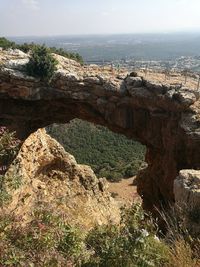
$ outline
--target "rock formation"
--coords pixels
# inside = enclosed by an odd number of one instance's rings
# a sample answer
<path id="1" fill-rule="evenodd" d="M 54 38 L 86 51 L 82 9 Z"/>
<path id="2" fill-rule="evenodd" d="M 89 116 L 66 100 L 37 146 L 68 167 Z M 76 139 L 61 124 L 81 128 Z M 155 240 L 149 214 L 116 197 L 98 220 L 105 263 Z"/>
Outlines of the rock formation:
<path id="1" fill-rule="evenodd" d="M 194 170 L 181 170 L 176 180 L 175 178 L 174 185 L 174 191 L 176 207 L 180 217 L 182 218 L 187 229 L 189 229 L 191 233 L 195 236 L 200 236 L 200 171 Z"/>
<path id="2" fill-rule="evenodd" d="M 164 205 L 174 201 L 173 182 L 181 169 L 198 169 L 200 165 L 199 155 L 200 139 L 199 92 L 194 90 L 176 85 L 157 84 L 141 77 L 135 77 L 135 73 L 129 75 L 122 73 L 114 73 L 112 69 L 93 66 L 83 66 L 71 60 L 55 55 L 59 62 L 58 69 L 50 83 L 45 83 L 32 77 L 28 77 L 23 71 L 23 67 L 29 57 L 25 54 L 4 52 L 0 52 L 0 61 L 2 65 L 0 73 L 0 125 L 5 125 L 15 130 L 22 139 L 38 129 L 53 123 L 66 123 L 73 119 L 78 118 L 103 125 L 115 132 L 123 134 L 140 142 L 147 147 L 146 160 L 149 166 L 138 174 L 138 191 L 142 197 L 146 208 L 151 209 L 155 206 Z"/>
<path id="3" fill-rule="evenodd" d="M 34 219 L 33 213 L 37 210 L 55 211 L 58 215 L 63 216 L 63 220 L 71 224 L 77 224 L 82 227 L 88 229 L 95 225 L 107 224 L 109 222 L 118 223 L 120 216 L 119 208 L 116 203 L 107 190 L 107 183 L 105 179 L 97 179 L 92 169 L 88 166 L 77 164 L 73 156 L 67 153 L 59 143 L 46 134 L 45 129 L 39 129 L 38 131 L 30 135 L 21 148 L 18 155 L 6 173 L 5 178 L 6 191 L 11 198 L 6 206 L 3 207 L 4 214 L 11 214 L 15 217 L 20 219 L 22 226 Z"/>

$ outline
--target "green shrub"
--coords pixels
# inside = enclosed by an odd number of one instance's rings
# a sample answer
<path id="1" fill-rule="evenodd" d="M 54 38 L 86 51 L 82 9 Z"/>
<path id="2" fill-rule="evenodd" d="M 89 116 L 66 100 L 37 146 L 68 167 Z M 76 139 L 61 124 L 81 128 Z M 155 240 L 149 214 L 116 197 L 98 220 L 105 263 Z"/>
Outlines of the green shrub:
<path id="1" fill-rule="evenodd" d="M 47 47 L 43 46 L 35 46 L 32 51 L 30 60 L 26 67 L 27 73 L 32 76 L 40 78 L 43 80 L 47 80 L 47 81 L 51 79 L 53 75 L 56 70 L 57 61 L 55 60 L 51 54 L 50 50 Z"/>
<path id="2" fill-rule="evenodd" d="M 59 251 L 66 256 L 65 257 L 73 259 L 75 261 L 80 257 L 84 250 L 85 246 L 83 241 L 83 237 L 80 231 L 76 228 L 68 225 L 64 225 L 64 226 L 62 229 L 62 237 L 59 242 L 58 247 L 58 251 Z"/>
<path id="3" fill-rule="evenodd" d="M 7 49 L 11 48 L 14 49 L 18 49 L 26 53 L 27 53 L 34 50 L 35 48 L 40 47 L 42 46 L 34 43 L 35 42 L 21 44 L 17 44 L 14 42 L 12 42 L 7 39 L 3 37 L 0 37 L 0 47 L 4 48 L 2 49 Z M 68 52 L 61 48 L 51 47 L 49 48 L 48 48 L 51 53 L 54 53 L 70 59 L 72 59 L 80 63 L 81 64 L 83 64 L 83 59 L 78 53 L 74 53 Z"/>
<path id="4" fill-rule="evenodd" d="M 15 43 L 10 41 L 7 39 L 3 37 L 0 37 L 0 47 L 4 48 L 2 49 L 15 48 L 16 46 L 16 44 Z"/>
<path id="5" fill-rule="evenodd" d="M 72 53 L 68 52 L 61 48 L 51 47 L 50 46 L 50 51 L 53 53 L 60 55 L 67 58 L 72 59 L 80 63 L 81 64 L 83 64 L 83 60 L 82 56 L 81 56 L 77 53 Z"/>
<path id="6" fill-rule="evenodd" d="M 5 266 L 47 266 L 55 267 L 57 266 L 96 267 L 193 267 L 200 266 L 199 255 L 199 242 L 194 240 L 194 246 L 182 239 L 174 240 L 174 243 L 167 243 L 166 239 L 157 239 L 158 231 L 156 222 L 147 214 L 145 214 L 140 204 L 134 204 L 131 208 L 122 210 L 122 219 L 120 225 L 107 225 L 95 227 L 87 233 L 76 227 L 68 225 L 62 221 L 62 215 L 56 213 L 44 206 L 39 208 L 33 212 L 34 218 L 26 227 L 20 226 L 19 219 L 1 214 L 0 219 L 0 233 L 1 237 L 0 248 L 0 265 Z"/>
<path id="7" fill-rule="evenodd" d="M 4 206 L 5 204 L 9 203 L 12 198 L 11 197 L 8 193 L 4 187 L 0 188 L 0 208 Z"/>
<path id="8" fill-rule="evenodd" d="M 155 223 L 151 219 L 147 217 L 139 204 L 135 204 L 129 209 L 122 210 L 122 220 L 119 226 L 110 225 L 97 227 L 90 232 L 86 239 L 86 243 L 89 248 L 93 250 L 93 255 L 90 260 L 91 261 L 83 266 L 114 267 L 139 267 L 164 266 L 168 261 L 169 250 L 167 246 L 156 237 L 157 232 Z"/>
<path id="9" fill-rule="evenodd" d="M 20 142 L 15 136 L 15 132 L 11 132 L 5 127 L 1 126 L 0 129 L 0 167 L 9 165 L 16 155 L 19 149 L 20 143 Z"/>

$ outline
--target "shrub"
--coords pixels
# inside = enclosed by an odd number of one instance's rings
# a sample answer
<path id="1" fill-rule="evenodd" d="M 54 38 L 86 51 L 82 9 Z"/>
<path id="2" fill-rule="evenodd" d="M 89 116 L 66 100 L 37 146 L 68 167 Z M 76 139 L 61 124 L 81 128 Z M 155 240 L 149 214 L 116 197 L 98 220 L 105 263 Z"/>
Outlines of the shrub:
<path id="1" fill-rule="evenodd" d="M 20 225 L 19 218 L 0 216 L 0 228 L 1 232 L 0 253 L 0 265 L 7 266 L 13 266 L 67 266 L 69 262 L 71 266 L 80 266 L 81 262 L 85 262 L 89 254 L 85 248 L 83 231 L 82 233 L 77 227 L 70 226 L 62 221 L 62 216 L 54 213 L 46 207 L 43 207 L 33 211 L 34 219 L 24 227 Z"/>
<path id="2" fill-rule="evenodd" d="M 15 48 L 16 44 L 15 43 L 10 41 L 3 37 L 0 37 L 0 47 L 4 48 L 2 49 Z"/>
<path id="3" fill-rule="evenodd" d="M 7 49 L 11 48 L 14 49 L 18 49 L 26 53 L 30 52 L 28 51 L 32 51 L 36 48 L 41 46 L 39 45 L 38 45 L 33 42 L 29 43 L 17 44 L 14 42 L 12 42 L 7 39 L 3 37 L 0 37 L 0 47 L 4 48 L 2 49 Z M 68 58 L 72 59 L 80 63 L 81 64 L 83 64 L 83 59 L 78 53 L 74 53 L 68 52 L 61 48 L 51 47 L 49 49 L 51 53 L 54 53 L 62 56 Z"/>
<path id="4" fill-rule="evenodd" d="M 168 258 L 169 250 L 167 246 L 156 237 L 157 230 L 153 221 L 148 218 L 145 220 L 145 215 L 140 205 L 135 203 L 130 209 L 126 209 L 122 211 L 122 220 L 120 226 L 114 226 L 112 225 L 97 227 L 90 232 L 86 239 L 86 243 L 93 251 L 93 255 L 90 260 L 91 261 L 83 266 L 87 266 L 110 267 L 108 266 L 117 267 L 139 267 L 162 266 L 168 262 Z"/>
<path id="5" fill-rule="evenodd" d="M 47 47 L 43 46 L 35 46 L 32 51 L 30 60 L 26 67 L 27 71 L 28 74 L 32 76 L 40 78 L 43 80 L 50 80 L 56 70 L 57 61 L 55 60 L 51 54 L 50 50 Z"/>
<path id="6" fill-rule="evenodd" d="M 68 52 L 61 48 L 51 47 L 50 46 L 50 51 L 53 53 L 60 55 L 67 58 L 72 59 L 80 63 L 81 64 L 83 64 L 83 60 L 82 56 L 81 56 L 77 53 L 72 53 Z"/>
<path id="7" fill-rule="evenodd" d="M 50 266 L 105 267 L 196 267 L 200 266 L 199 257 L 199 243 L 190 244 L 183 239 L 174 240 L 174 243 L 167 243 L 166 239 L 158 239 L 157 234 L 158 234 L 157 225 L 148 214 L 145 214 L 140 204 L 134 204 L 131 208 L 122 210 L 122 219 L 120 225 L 107 225 L 95 227 L 89 233 L 85 233 L 78 228 L 67 224 L 62 219 L 64 214 L 57 214 L 47 207 L 43 206 L 38 208 L 33 213 L 34 219 L 24 227 L 20 226 L 20 218 L 16 218 L 4 214 L 0 216 L 0 233 L 1 237 L 0 248 L 0 265 L 5 266 Z"/>
<path id="8" fill-rule="evenodd" d="M 76 228 L 68 225 L 64 225 L 64 226 L 62 229 L 62 237 L 59 242 L 58 247 L 58 251 L 59 251 L 66 256 L 65 257 L 73 259 L 73 261 L 77 261 L 75 260 L 82 256 L 80 255 L 82 254 L 85 247 L 83 240 L 83 237 L 80 231 Z"/>
<path id="9" fill-rule="evenodd" d="M 8 166 L 12 161 L 16 155 L 18 151 L 20 143 L 20 141 L 19 140 L 15 138 L 15 133 L 13 132 L 9 132 L 9 130 L 5 127 L 0 127 L 0 173 L 2 174 L 6 171 Z M 5 176 L 0 174 L 0 207 L 1 207 L 6 204 L 11 200 L 11 196 L 8 193 L 5 186 Z M 9 177 L 8 182 L 11 188 L 15 189 L 20 185 L 21 181 L 20 176 L 15 176 L 17 177 Z"/>
<path id="10" fill-rule="evenodd" d="M 15 137 L 15 132 L 11 132 L 5 127 L 0 127 L 0 161 L 1 169 L 3 166 L 7 166 L 13 160 L 17 153 L 20 145 L 20 141 Z"/>

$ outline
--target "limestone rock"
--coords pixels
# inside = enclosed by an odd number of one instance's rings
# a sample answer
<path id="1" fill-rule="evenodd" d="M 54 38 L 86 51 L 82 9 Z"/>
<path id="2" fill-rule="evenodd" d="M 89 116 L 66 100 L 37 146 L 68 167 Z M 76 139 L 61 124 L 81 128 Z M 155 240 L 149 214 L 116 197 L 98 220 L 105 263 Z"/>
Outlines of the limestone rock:
<path id="1" fill-rule="evenodd" d="M 7 53 L 12 56 L 26 58 L 27 56 L 27 54 L 18 49 L 11 49 L 11 48 L 7 50 Z"/>
<path id="2" fill-rule="evenodd" d="M 72 119 L 77 118 L 105 126 L 113 131 L 134 139 L 147 146 L 146 160 L 149 166 L 140 172 L 138 182 L 138 191 L 143 199 L 144 207 L 151 210 L 163 203 L 174 203 L 173 183 L 180 170 L 187 168 L 200 169 L 199 157 L 200 151 L 200 105 L 199 92 L 193 88 L 184 88 L 174 84 L 170 85 L 157 80 L 147 80 L 133 73 L 128 75 L 126 71 L 119 70 L 115 72 L 114 68 L 91 65 L 83 66 L 76 62 L 58 55 L 54 55 L 58 62 L 58 69 L 50 82 L 46 83 L 17 70 L 11 65 L 5 67 L 10 60 L 27 59 L 29 55 L 18 55 L 11 51 L 0 51 L 0 61 L 1 65 L 0 72 L 0 125 L 8 126 L 12 130 L 16 131 L 17 135 L 23 140 L 39 128 L 55 123 L 67 123 Z"/>
<path id="3" fill-rule="evenodd" d="M 77 224 L 88 229 L 97 224 L 107 224 L 108 222 L 117 223 L 119 220 L 119 209 L 116 203 L 107 190 L 106 180 L 102 179 L 98 180 L 90 167 L 82 165 L 78 165 L 74 157 L 65 151 L 63 147 L 56 141 L 46 134 L 45 129 L 41 129 L 29 136 L 22 146 L 17 157 L 6 173 L 5 180 L 7 191 L 12 196 L 12 200 L 5 209 L 8 213 L 13 214 L 21 218 L 21 224 L 25 224 L 32 220 L 32 215 L 35 210 L 41 207 L 45 207 L 57 212 L 57 214 L 61 214 L 65 217 L 67 222 L 71 224 Z M 11 186 L 15 181 L 16 177 L 20 178 L 20 186 L 16 189 Z"/>
<path id="4" fill-rule="evenodd" d="M 17 59 L 13 60 L 10 60 L 5 66 L 8 68 L 16 70 L 23 70 L 25 69 L 25 65 L 29 62 L 29 59 Z"/>
<path id="5" fill-rule="evenodd" d="M 200 237 L 200 171 L 196 170 L 181 170 L 176 180 L 175 178 L 174 184 L 174 188 L 175 202 L 177 207 L 181 209 L 181 212 L 186 225 L 194 235 L 199 235 Z"/>
<path id="6" fill-rule="evenodd" d="M 133 88 L 141 87 L 143 83 L 142 79 L 140 77 L 136 77 L 128 76 L 125 81 L 126 81 L 127 85 L 132 87 Z"/>

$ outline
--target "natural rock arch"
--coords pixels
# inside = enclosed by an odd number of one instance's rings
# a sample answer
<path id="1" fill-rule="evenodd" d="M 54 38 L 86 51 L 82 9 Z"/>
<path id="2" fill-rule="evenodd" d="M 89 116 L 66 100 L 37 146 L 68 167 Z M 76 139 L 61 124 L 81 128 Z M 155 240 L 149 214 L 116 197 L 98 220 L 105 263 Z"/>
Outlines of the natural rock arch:
<path id="1" fill-rule="evenodd" d="M 138 192 L 142 196 L 145 208 L 151 209 L 155 206 L 165 205 L 174 201 L 173 190 L 173 182 L 177 175 L 179 170 L 193 168 L 198 169 L 200 165 L 199 147 L 200 143 L 199 105 L 199 92 L 175 85 L 171 86 L 156 84 L 134 75 L 116 74 L 108 70 L 93 66 L 83 67 L 73 61 L 57 56 L 59 63 L 59 69 L 50 83 L 45 83 L 26 75 L 19 71 L 27 56 L 23 55 L 17 60 L 10 60 L 9 55 L 4 58 L 4 66 L 0 72 L 0 125 L 6 125 L 17 132 L 18 136 L 25 138 L 32 132 L 53 123 L 66 123 L 75 118 L 86 120 L 94 123 L 103 125 L 115 132 L 123 134 L 140 142 L 147 146 L 146 160 L 149 166 L 138 174 Z"/>

